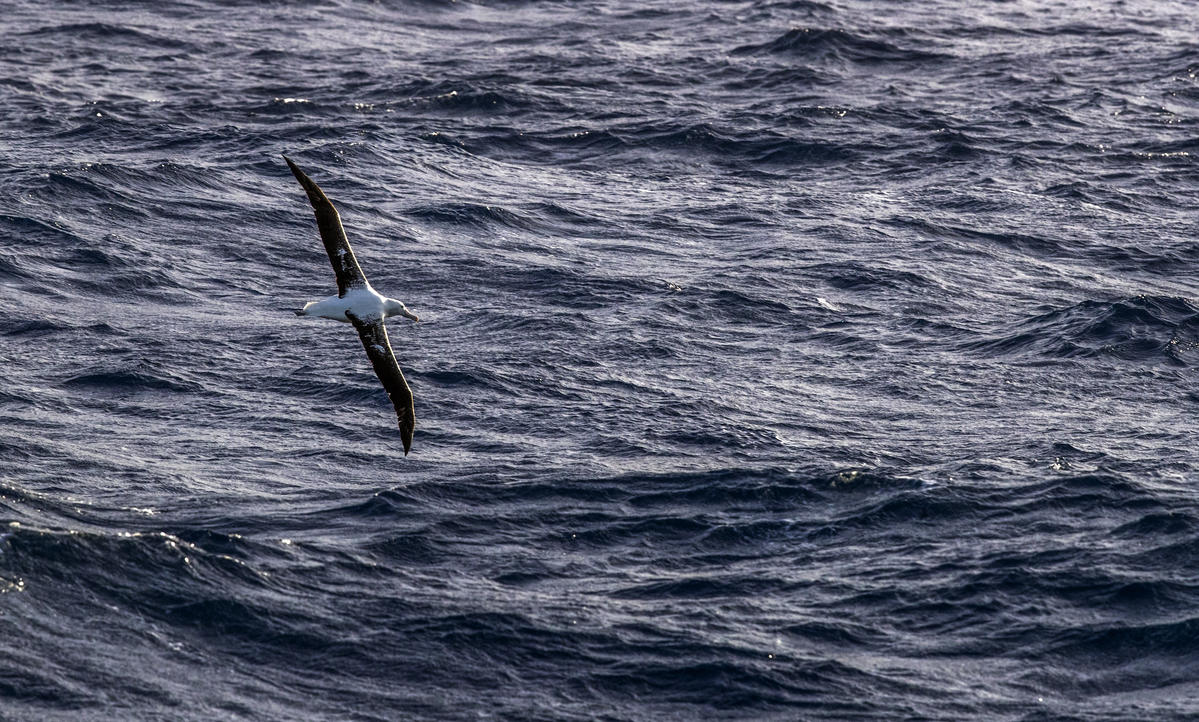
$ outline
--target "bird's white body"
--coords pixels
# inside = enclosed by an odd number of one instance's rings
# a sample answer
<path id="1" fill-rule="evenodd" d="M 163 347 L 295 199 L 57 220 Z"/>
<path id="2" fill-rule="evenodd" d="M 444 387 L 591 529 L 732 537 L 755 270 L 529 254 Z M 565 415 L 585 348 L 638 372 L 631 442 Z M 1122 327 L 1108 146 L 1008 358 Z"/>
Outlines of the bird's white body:
<path id="1" fill-rule="evenodd" d="M 385 318 L 396 315 L 403 315 L 413 320 L 419 320 L 400 301 L 384 297 L 368 285 L 349 290 L 344 296 L 333 295 L 321 300 L 307 303 L 296 315 L 315 316 L 349 323 L 350 319 L 346 315 L 347 310 L 360 319 Z"/>

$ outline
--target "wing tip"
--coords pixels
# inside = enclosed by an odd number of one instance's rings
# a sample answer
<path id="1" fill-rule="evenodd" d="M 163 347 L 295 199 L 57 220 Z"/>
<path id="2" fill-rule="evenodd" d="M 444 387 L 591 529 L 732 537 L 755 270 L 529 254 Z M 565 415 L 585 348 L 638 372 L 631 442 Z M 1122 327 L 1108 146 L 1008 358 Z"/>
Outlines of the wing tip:
<path id="1" fill-rule="evenodd" d="M 404 449 L 405 456 L 407 456 L 411 448 L 415 429 L 415 420 L 413 410 L 410 405 L 401 415 L 399 413 L 398 424 Z"/>
<path id="2" fill-rule="evenodd" d="M 411 448 L 413 435 L 413 431 L 412 427 L 406 428 L 401 421 L 400 426 L 401 434 L 404 450 L 404 455 L 407 456 Z"/>
<path id="3" fill-rule="evenodd" d="M 304 189 L 315 210 L 318 205 L 331 205 L 327 197 L 319 186 L 307 176 L 307 174 L 301 169 L 289 158 L 285 155 L 283 155 L 284 160 L 286 161 L 291 171 Z"/>
<path id="4" fill-rule="evenodd" d="M 301 181 L 303 185 L 307 186 L 306 180 L 311 184 L 311 181 L 304 172 L 300 169 L 298 165 L 289 158 L 285 156 L 283 156 L 294 176 Z"/>

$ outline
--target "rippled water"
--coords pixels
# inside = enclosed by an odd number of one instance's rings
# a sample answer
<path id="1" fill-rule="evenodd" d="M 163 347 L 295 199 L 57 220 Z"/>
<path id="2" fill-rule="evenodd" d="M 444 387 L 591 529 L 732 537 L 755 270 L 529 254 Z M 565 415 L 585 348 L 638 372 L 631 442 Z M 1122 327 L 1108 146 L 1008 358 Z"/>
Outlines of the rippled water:
<path id="1" fill-rule="evenodd" d="M 1190 3 L 619 2 L 310 2 L 299 4 L 84 2 L 51 6 L 19 0 L 5 9 L 0 85 L 0 717 L 15 719 L 1192 719 L 1199 715 L 1198 411 L 1199 407 L 1199 24 Z M 391 408 L 351 328 L 290 313 L 336 288 L 308 206 L 280 154 L 292 156 L 335 200 L 368 278 L 421 316 L 420 324 L 390 322 L 392 345 L 416 395 L 417 437 L 405 459 Z"/>

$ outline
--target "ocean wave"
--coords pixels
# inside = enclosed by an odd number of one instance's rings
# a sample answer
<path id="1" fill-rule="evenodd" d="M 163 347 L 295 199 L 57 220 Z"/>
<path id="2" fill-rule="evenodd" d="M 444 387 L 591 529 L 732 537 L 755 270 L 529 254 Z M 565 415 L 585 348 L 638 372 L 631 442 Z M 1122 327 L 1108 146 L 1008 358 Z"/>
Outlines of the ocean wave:
<path id="1" fill-rule="evenodd" d="M 100 371 L 73 376 L 60 383 L 66 388 L 86 390 L 91 393 L 102 393 L 123 395 L 150 392 L 195 393 L 203 391 L 203 386 L 195 382 L 189 381 L 147 364 L 137 364 L 134 369 L 125 370 Z"/>
<path id="2" fill-rule="evenodd" d="M 778 54 L 793 55 L 812 60 L 835 59 L 864 64 L 948 60 L 950 55 L 911 47 L 906 48 L 881 40 L 873 39 L 846 30 L 802 27 L 789 30 L 772 40 L 757 44 L 740 45 L 731 51 L 733 55 Z"/>
<path id="3" fill-rule="evenodd" d="M 174 50 L 189 47 L 186 42 L 167 34 L 160 34 L 130 26 L 101 22 L 69 23 L 57 25 L 47 25 L 17 34 L 23 37 L 37 38 L 51 36 L 63 36 L 71 38 L 75 42 L 88 42 L 106 44 L 118 42 L 130 45 Z"/>
<path id="4" fill-rule="evenodd" d="M 859 292 L 884 292 L 895 289 L 934 288 L 938 286 L 935 281 L 915 271 L 899 270 L 878 266 L 871 267 L 859 262 L 848 261 L 833 263 L 824 263 L 813 266 L 808 269 L 824 279 L 831 286 L 838 289 Z"/>
<path id="5" fill-rule="evenodd" d="M 80 242 L 81 238 L 56 222 L 44 220 L 36 217 L 0 214 L 0 221 L 6 232 L 20 238 L 23 245 L 36 247 L 45 246 L 71 245 Z"/>
<path id="6" fill-rule="evenodd" d="M 1113 358 L 1125 361 L 1168 363 L 1183 366 L 1190 365 L 1191 351 L 1199 345 L 1199 309 L 1183 298 L 1158 296 L 1138 296 L 1112 301 L 1084 301 L 1069 307 L 1051 310 L 1014 324 L 1012 332 L 983 341 L 972 342 L 966 347 L 993 355 L 1041 356 L 1051 358 Z"/>
<path id="7" fill-rule="evenodd" d="M 466 136 L 437 133 L 426 136 L 430 141 L 454 146 L 483 157 L 520 157 L 528 162 L 551 164 L 560 163 L 564 153 L 594 159 L 599 153 L 608 158 L 613 154 L 627 155 L 645 163 L 644 153 L 660 152 L 674 154 L 681 158 L 698 157 L 721 163 L 741 163 L 754 166 L 793 165 L 818 165 L 849 162 L 859 157 L 859 151 L 852 146 L 819 139 L 791 137 L 770 129 L 752 133 L 740 130 L 726 130 L 702 123 L 693 125 L 657 124 L 619 125 L 600 128 L 581 127 L 547 131 L 523 131 L 516 128 Z"/>
<path id="8" fill-rule="evenodd" d="M 526 230 L 534 226 L 530 220 L 517 213 L 499 206 L 464 203 L 452 203 L 408 209 L 407 214 L 421 220 L 470 227 L 488 227 L 499 226 Z"/>

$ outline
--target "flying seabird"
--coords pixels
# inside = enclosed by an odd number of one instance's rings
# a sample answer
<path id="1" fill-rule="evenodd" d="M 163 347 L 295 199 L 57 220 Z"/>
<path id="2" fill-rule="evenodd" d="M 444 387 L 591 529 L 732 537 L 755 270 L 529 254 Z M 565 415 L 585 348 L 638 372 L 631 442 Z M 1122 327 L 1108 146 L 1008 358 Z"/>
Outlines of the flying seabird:
<path id="1" fill-rule="evenodd" d="M 290 159 L 284 156 L 289 167 L 306 192 L 313 208 L 322 240 L 336 275 L 338 294 L 319 301 L 310 302 L 294 313 L 299 316 L 314 316 L 352 323 L 356 329 L 374 369 L 396 410 L 405 456 L 410 450 L 415 423 L 412 393 L 392 352 L 384 322 L 387 317 L 401 315 L 415 321 L 419 320 L 402 302 L 382 296 L 371 287 L 358 264 L 344 231 L 338 212 L 322 190 Z"/>

